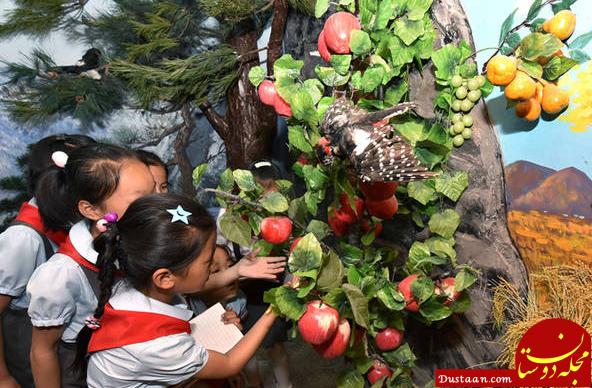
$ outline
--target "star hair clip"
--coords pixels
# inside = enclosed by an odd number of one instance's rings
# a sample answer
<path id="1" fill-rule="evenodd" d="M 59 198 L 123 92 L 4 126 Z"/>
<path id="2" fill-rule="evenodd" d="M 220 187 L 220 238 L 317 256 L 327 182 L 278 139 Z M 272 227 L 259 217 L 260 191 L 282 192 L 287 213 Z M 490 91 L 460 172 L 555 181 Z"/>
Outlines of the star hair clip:
<path id="1" fill-rule="evenodd" d="M 178 205 L 177 208 L 171 209 L 167 209 L 167 212 L 171 214 L 172 215 L 171 222 L 172 223 L 179 221 L 180 221 L 188 225 L 189 225 L 189 223 L 188 216 L 192 215 L 192 213 L 187 211 L 180 205 Z"/>

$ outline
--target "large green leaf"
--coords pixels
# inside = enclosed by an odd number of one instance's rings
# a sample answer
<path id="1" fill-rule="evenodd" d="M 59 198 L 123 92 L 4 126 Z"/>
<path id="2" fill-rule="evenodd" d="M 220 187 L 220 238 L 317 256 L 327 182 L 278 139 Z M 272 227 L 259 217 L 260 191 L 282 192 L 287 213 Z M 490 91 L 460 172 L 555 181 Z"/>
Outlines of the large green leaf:
<path id="1" fill-rule="evenodd" d="M 555 56 L 546 64 L 543 70 L 542 74 L 544 79 L 551 81 L 557 80 L 560 77 L 576 65 L 579 63 L 575 59 L 559 56 Z"/>
<path id="2" fill-rule="evenodd" d="M 394 13 L 396 6 L 396 0 L 381 0 L 377 10 L 376 17 L 374 27 L 377 30 L 384 29 L 387 25 L 390 19 L 394 17 Z"/>
<path id="3" fill-rule="evenodd" d="M 430 8 L 432 4 L 433 0 L 407 0 L 408 19 L 413 20 L 421 20 Z"/>
<path id="4" fill-rule="evenodd" d="M 585 48 L 592 39 L 592 31 L 591 31 L 581 35 L 576 38 L 570 43 L 569 42 L 569 47 L 572 51 L 576 49 L 581 50 Z"/>
<path id="5" fill-rule="evenodd" d="M 192 174 L 192 181 L 194 186 L 199 186 L 201 182 L 203 175 L 207 169 L 208 165 L 207 163 L 203 163 L 194 168 Z"/>
<path id="6" fill-rule="evenodd" d="M 535 33 L 531 33 L 523 39 L 520 45 L 522 58 L 527 60 L 534 61 L 542 57 L 547 57 L 553 54 L 563 46 L 563 44 L 559 38 L 551 34 Z"/>
<path id="7" fill-rule="evenodd" d="M 404 343 L 396 349 L 392 351 L 387 352 L 383 352 L 382 355 L 390 364 L 407 368 L 413 368 L 416 358 L 410 347 L 408 343 Z"/>
<path id="8" fill-rule="evenodd" d="M 441 302 L 434 296 L 428 300 L 424 303 L 420 305 L 420 313 L 423 317 L 432 322 L 439 321 L 448 317 L 452 314 L 452 310 Z"/>
<path id="9" fill-rule="evenodd" d="M 394 32 L 407 46 L 411 45 L 414 41 L 424 34 L 424 22 L 421 20 L 411 20 L 407 17 L 401 17 L 403 18 L 398 18 L 395 22 Z"/>
<path id="10" fill-rule="evenodd" d="M 317 104 L 321 99 L 323 95 L 324 91 L 324 86 L 321 81 L 315 78 L 304 80 L 303 85 L 304 89 L 309 93 L 313 100 L 314 104 Z"/>
<path id="11" fill-rule="evenodd" d="M 296 321 L 301 318 L 305 311 L 306 311 L 306 307 L 297 296 L 297 291 L 291 287 L 283 286 L 276 291 L 275 296 L 275 302 L 280 311 L 282 315 L 286 316 L 290 320 Z"/>
<path id="12" fill-rule="evenodd" d="M 529 9 L 526 20 L 529 22 L 534 20 L 538 15 L 542 7 L 542 0 L 534 0 Z"/>
<path id="13" fill-rule="evenodd" d="M 332 55 L 330 61 L 331 66 L 333 67 L 338 74 L 343 76 L 349 73 L 350 66 L 351 62 L 351 55 Z M 352 31 L 352 37 L 354 32 L 356 32 L 356 30 Z"/>
<path id="14" fill-rule="evenodd" d="M 581 50 L 570 50 L 569 54 L 571 58 L 575 60 L 579 63 L 581 64 L 586 62 L 590 60 L 591 59 L 589 55 L 585 52 Z"/>
<path id="15" fill-rule="evenodd" d="M 351 32 L 350 43 L 350 48 L 353 53 L 358 56 L 366 54 L 372 49 L 372 44 L 369 35 L 365 31 L 359 30 L 354 30 Z M 349 64 L 348 69 L 349 71 Z"/>
<path id="16" fill-rule="evenodd" d="M 274 63 L 274 75 L 276 79 L 285 78 L 296 79 L 300 74 L 301 69 L 304 65 L 304 61 L 300 60 L 296 60 L 289 54 L 284 54 L 278 59 Z"/>
<path id="17" fill-rule="evenodd" d="M 370 25 L 373 21 L 376 16 L 376 13 L 378 5 L 378 0 L 359 0 L 359 13 L 361 25 L 365 27 Z"/>
<path id="18" fill-rule="evenodd" d="M 341 374 L 337 377 L 336 384 L 337 388 L 364 388 L 365 384 L 365 381 L 360 372 L 354 369 Z"/>
<path id="19" fill-rule="evenodd" d="M 518 63 L 518 69 L 526 73 L 532 77 L 535 78 L 540 78 L 543 74 L 543 69 L 541 65 L 537 62 L 530 61 L 526 60 L 519 60 Z"/>
<path id="20" fill-rule="evenodd" d="M 310 165 L 305 165 L 303 168 L 304 177 L 307 188 L 312 191 L 318 191 L 323 189 L 328 182 L 329 178 L 321 169 L 320 167 L 314 167 Z"/>
<path id="21" fill-rule="evenodd" d="M 381 67 L 375 67 L 367 69 L 363 74 L 361 80 L 362 84 L 362 90 L 367 93 L 374 91 L 377 87 L 381 85 L 384 74 L 384 69 Z"/>
<path id="22" fill-rule="evenodd" d="M 362 259 L 364 254 L 363 250 L 355 246 L 342 242 L 340 246 L 341 255 L 340 256 L 343 262 L 348 265 L 354 265 L 358 263 Z M 349 267 L 352 268 L 356 267 Z"/>
<path id="23" fill-rule="evenodd" d="M 459 49 L 452 44 L 448 44 L 433 53 L 432 58 L 434 64 L 436 68 L 435 76 L 440 80 L 447 82 L 454 74 L 456 66 L 460 63 L 461 57 L 461 53 Z"/>
<path id="24" fill-rule="evenodd" d="M 420 305 L 427 300 L 433 295 L 434 291 L 434 287 L 435 287 L 433 282 L 430 278 L 426 277 L 419 277 L 412 282 L 411 286 L 411 290 L 414 297 Z"/>
<path id="25" fill-rule="evenodd" d="M 329 7 L 329 0 L 316 0 L 315 9 L 315 16 L 317 19 L 322 17 L 328 9 Z"/>
<path id="26" fill-rule="evenodd" d="M 468 288 L 476 282 L 479 274 L 475 271 L 467 267 L 463 267 L 455 277 L 455 291 L 462 291 Z"/>
<path id="27" fill-rule="evenodd" d="M 220 223 L 220 231 L 227 239 L 240 245 L 241 246 L 251 246 L 251 228 L 248 222 L 242 219 L 240 215 L 227 210 L 220 218 L 219 225 Z"/>
<path id="28" fill-rule="evenodd" d="M 322 291 L 329 291 L 329 290 L 340 286 L 344 275 L 344 268 L 338 256 L 331 250 L 324 258 L 324 262 L 319 275 L 317 279 L 317 288 Z"/>
<path id="29" fill-rule="evenodd" d="M 312 233 L 316 236 L 319 241 L 321 241 L 325 238 L 331 234 L 331 230 L 328 224 L 324 222 L 319 220 L 314 219 L 311 220 L 306 229 L 307 232 Z"/>
<path id="30" fill-rule="evenodd" d="M 387 42 L 387 47 L 390 53 L 392 65 L 395 66 L 401 66 L 412 62 L 414 58 L 415 51 L 411 48 L 405 45 L 401 39 L 395 36 L 389 36 L 385 39 Z"/>
<path id="31" fill-rule="evenodd" d="M 365 328 L 369 328 L 369 322 L 368 301 L 362 292 L 359 288 L 351 284 L 342 284 L 342 288 L 346 295 L 352 309 L 354 317 L 355 322 L 359 325 Z"/>
<path id="32" fill-rule="evenodd" d="M 220 176 L 220 178 L 218 188 L 223 191 L 227 192 L 231 192 L 233 189 L 235 184 L 233 175 L 232 170 L 228 167 Z"/>
<path id="33" fill-rule="evenodd" d="M 336 72 L 334 68 L 328 67 L 316 66 L 315 72 L 321 81 L 326 85 L 332 87 L 345 85 L 349 79 L 349 75 L 342 76 Z"/>
<path id="34" fill-rule="evenodd" d="M 440 257 L 445 258 L 449 258 L 455 267 L 456 263 L 456 252 L 454 248 L 455 243 L 455 239 L 446 239 L 436 236 L 425 240 L 425 244 L 428 246 L 430 251 Z"/>
<path id="35" fill-rule="evenodd" d="M 300 197 L 291 201 L 288 211 L 288 214 L 290 218 L 299 222 L 303 223 L 306 217 L 307 213 L 307 209 L 304 197 Z"/>
<path id="36" fill-rule="evenodd" d="M 290 255 L 288 262 L 289 268 L 292 273 L 296 274 L 313 270 L 320 270 L 322 263 L 322 250 L 319 242 L 313 234 L 310 233 L 303 237 Z"/>
<path id="37" fill-rule="evenodd" d="M 396 84 L 390 87 L 386 90 L 384 100 L 384 104 L 392 106 L 398 104 L 406 93 L 408 92 L 408 83 L 402 80 Z"/>
<path id="38" fill-rule="evenodd" d="M 516 13 L 518 9 L 516 8 L 504 21 L 501 27 L 499 40 L 498 44 L 501 45 L 502 43 L 506 38 L 510 30 L 511 30 L 514 19 L 515 13 Z"/>
<path id="39" fill-rule="evenodd" d="M 298 125 L 294 126 L 288 126 L 288 134 L 289 144 L 299 150 L 306 153 L 313 151 L 313 148 L 306 138 L 305 135 L 305 129 L 301 126 Z"/>
<path id="40" fill-rule="evenodd" d="M 416 272 L 421 270 L 428 273 L 432 271 L 432 265 L 443 265 L 447 263 L 447 259 L 437 256 L 432 256 L 430 252 L 429 246 L 425 243 L 416 241 L 412 245 L 409 252 L 409 258 L 407 262 L 407 267 L 410 272 Z"/>
<path id="41" fill-rule="evenodd" d="M 439 235 L 445 238 L 451 238 L 460 224 L 460 216 L 455 210 L 451 209 L 447 209 L 442 212 L 434 214 L 430 219 L 429 223 L 429 227 L 430 231 Z"/>
<path id="42" fill-rule="evenodd" d="M 294 117 L 300 120 L 304 120 L 310 123 L 314 122 L 316 119 L 316 110 L 314 105 L 314 101 L 310 94 L 305 88 L 300 88 L 290 101 L 291 109 Z"/>
<path id="43" fill-rule="evenodd" d="M 552 4 L 552 9 L 555 14 L 562 10 L 569 9 L 578 0 L 562 0 L 562 1 Z"/>
<path id="44" fill-rule="evenodd" d="M 251 83 L 256 87 L 258 87 L 261 82 L 265 79 L 266 73 L 265 69 L 263 67 L 259 66 L 255 66 L 250 69 L 250 70 L 248 74 L 248 77 Z"/>
<path id="45" fill-rule="evenodd" d="M 417 142 L 425 139 L 427 135 L 426 127 L 425 126 L 425 122 L 421 120 L 410 119 L 404 122 L 398 123 L 396 125 L 396 130 L 414 146 Z"/>
<path id="46" fill-rule="evenodd" d="M 436 199 L 436 192 L 433 181 L 427 181 L 414 181 L 409 183 L 407 188 L 409 197 L 414 199 L 423 205 L 427 205 L 427 203 L 431 201 Z"/>
<path id="47" fill-rule="evenodd" d="M 289 207 L 289 204 L 286 198 L 281 193 L 277 192 L 271 192 L 265 194 L 259 201 L 260 205 L 266 210 L 272 213 L 281 213 L 287 211 Z"/>
<path id="48" fill-rule="evenodd" d="M 389 310 L 398 311 L 402 310 L 405 306 L 404 298 L 398 290 L 396 286 L 392 283 L 388 282 L 384 287 L 377 292 L 377 297 Z"/>
<path id="49" fill-rule="evenodd" d="M 448 174 L 443 174 L 435 178 L 435 188 L 437 192 L 444 195 L 450 199 L 455 202 L 459 199 L 461 195 L 468 186 L 468 173 L 464 171 L 455 171 L 452 175 Z"/>
<path id="50" fill-rule="evenodd" d="M 256 182 L 253 175 L 250 171 L 238 169 L 233 171 L 233 176 L 236 183 L 242 191 L 249 192 L 256 190 L 257 186 Z"/>

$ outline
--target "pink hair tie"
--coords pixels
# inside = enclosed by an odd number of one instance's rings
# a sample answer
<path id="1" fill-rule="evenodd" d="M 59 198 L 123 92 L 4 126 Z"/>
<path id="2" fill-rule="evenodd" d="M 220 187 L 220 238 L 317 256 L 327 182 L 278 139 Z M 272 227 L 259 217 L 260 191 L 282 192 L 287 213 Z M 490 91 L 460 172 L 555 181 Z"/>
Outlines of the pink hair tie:
<path id="1" fill-rule="evenodd" d="M 100 320 L 91 315 L 85 319 L 85 326 L 94 331 L 95 330 L 99 329 L 101 327 Z"/>
<path id="2" fill-rule="evenodd" d="M 96 226 L 99 231 L 99 232 L 103 233 L 107 231 L 107 229 L 108 225 L 117 222 L 118 218 L 118 217 L 117 213 L 107 213 L 101 219 L 97 221 Z"/>
<path id="3" fill-rule="evenodd" d="M 68 155 L 65 152 L 61 151 L 56 151 L 52 153 L 51 158 L 55 165 L 60 168 L 64 168 L 67 163 L 68 159 Z"/>

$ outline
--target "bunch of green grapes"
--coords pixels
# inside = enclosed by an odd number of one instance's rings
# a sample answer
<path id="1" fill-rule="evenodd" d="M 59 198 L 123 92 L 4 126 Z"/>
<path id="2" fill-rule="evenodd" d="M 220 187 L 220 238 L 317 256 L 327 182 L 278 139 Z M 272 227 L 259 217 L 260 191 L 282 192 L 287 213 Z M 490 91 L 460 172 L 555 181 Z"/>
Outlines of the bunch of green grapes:
<path id="1" fill-rule="evenodd" d="M 456 75 L 451 78 L 450 84 L 454 89 L 454 99 L 451 105 L 452 110 L 455 112 L 451 117 L 452 125 L 449 129 L 449 133 L 453 138 L 453 142 L 454 146 L 459 147 L 463 145 L 465 140 L 471 139 L 472 133 L 473 117 L 469 114 L 475 104 L 482 96 L 481 87 L 485 85 L 486 81 L 485 77 L 480 75 L 470 78 L 464 78 L 460 75 Z"/>

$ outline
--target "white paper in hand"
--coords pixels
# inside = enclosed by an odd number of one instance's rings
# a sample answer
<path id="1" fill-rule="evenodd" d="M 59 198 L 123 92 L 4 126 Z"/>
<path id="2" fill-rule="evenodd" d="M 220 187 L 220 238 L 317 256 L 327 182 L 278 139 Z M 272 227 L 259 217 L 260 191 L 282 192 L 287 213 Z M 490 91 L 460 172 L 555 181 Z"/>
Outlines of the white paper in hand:
<path id="1" fill-rule="evenodd" d="M 240 341 L 243 335 L 237 327 L 233 324 L 223 324 L 222 317 L 225 311 L 221 304 L 217 303 L 190 321 L 191 331 L 192 336 L 198 344 L 209 350 L 213 350 L 225 354 Z"/>

